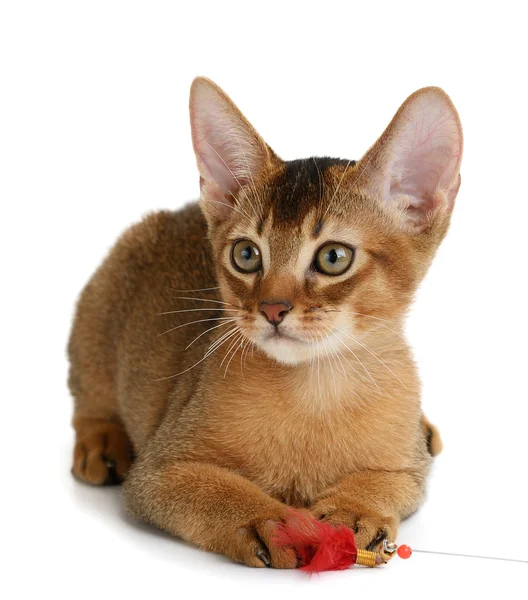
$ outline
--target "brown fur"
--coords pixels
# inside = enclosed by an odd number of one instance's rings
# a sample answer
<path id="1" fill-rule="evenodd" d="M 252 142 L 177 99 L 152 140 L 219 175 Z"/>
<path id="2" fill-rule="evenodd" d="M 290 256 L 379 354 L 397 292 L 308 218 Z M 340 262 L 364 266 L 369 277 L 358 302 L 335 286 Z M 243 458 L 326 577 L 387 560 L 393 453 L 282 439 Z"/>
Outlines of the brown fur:
<path id="1" fill-rule="evenodd" d="M 287 518 L 288 506 L 309 509 L 316 517 L 355 528 L 359 547 L 371 547 L 384 537 L 395 538 L 400 520 L 415 512 L 423 498 L 431 454 L 439 453 L 441 444 L 437 430 L 421 415 L 419 381 L 408 346 L 401 336 L 404 314 L 449 224 L 450 209 L 431 213 L 417 234 L 400 227 L 400 213 L 385 211 L 366 189 L 368 165 L 315 159 L 316 180 L 311 165 L 284 163 L 257 137 L 265 162 L 253 181 L 235 194 L 237 210 L 221 217 L 222 208 L 206 202 L 202 191 L 203 216 L 197 203 L 178 211 L 152 214 L 124 234 L 83 291 L 78 304 L 69 347 L 71 366 L 69 385 L 75 400 L 74 426 L 77 436 L 72 473 L 92 484 L 114 482 L 125 476 L 126 507 L 137 517 L 190 542 L 252 566 L 295 567 L 296 558 L 291 551 L 278 549 L 273 539 L 274 523 Z M 290 365 L 271 358 L 254 340 L 265 323 L 257 308 L 261 301 L 290 301 L 294 308 L 284 321 L 313 340 L 323 340 L 329 327 L 351 321 L 363 345 L 350 342 L 337 353 Z M 327 279 L 304 267 L 299 253 L 311 255 L 306 240 L 316 249 L 332 229 L 358 245 L 351 273 Z M 241 237 L 259 241 L 273 259 L 260 274 L 240 275 L 230 265 L 229 252 L 232 242 Z M 235 334 L 203 361 L 204 351 L 230 329 L 230 324 L 205 332 L 222 321 L 189 322 L 237 315 L 245 336 Z M 249 220 L 246 216 L 258 202 L 263 210 Z M 236 119 L 244 119 L 233 105 L 230 109 Z M 129 472 L 132 451 L 137 457 Z"/>

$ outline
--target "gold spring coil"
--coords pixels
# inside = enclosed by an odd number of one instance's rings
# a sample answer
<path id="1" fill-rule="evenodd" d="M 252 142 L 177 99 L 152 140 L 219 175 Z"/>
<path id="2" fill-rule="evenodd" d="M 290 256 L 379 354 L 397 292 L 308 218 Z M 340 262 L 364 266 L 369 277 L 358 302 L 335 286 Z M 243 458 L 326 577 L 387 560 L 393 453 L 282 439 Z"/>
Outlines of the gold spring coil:
<path id="1" fill-rule="evenodd" d="M 376 567 L 377 565 L 376 559 L 378 555 L 374 552 L 360 549 L 357 551 L 357 555 L 356 564 L 368 567 Z"/>

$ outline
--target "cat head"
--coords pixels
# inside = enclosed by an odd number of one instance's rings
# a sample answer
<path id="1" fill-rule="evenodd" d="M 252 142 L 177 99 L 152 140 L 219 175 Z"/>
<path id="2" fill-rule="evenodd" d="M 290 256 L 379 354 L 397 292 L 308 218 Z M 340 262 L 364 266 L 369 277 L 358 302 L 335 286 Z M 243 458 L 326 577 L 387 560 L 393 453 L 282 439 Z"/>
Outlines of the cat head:
<path id="1" fill-rule="evenodd" d="M 399 324 L 446 231 L 459 187 L 463 140 L 460 119 L 449 97 L 439 88 L 431 87 L 418 90 L 405 101 L 381 137 L 359 161 L 316 157 L 284 162 L 268 146 L 225 93 L 209 79 L 197 78 L 191 88 L 190 107 L 192 135 L 200 176 L 201 206 L 209 227 L 209 235 L 216 258 L 217 277 L 223 300 L 239 310 L 238 326 L 243 335 L 271 357 L 283 363 L 295 364 L 332 351 L 342 345 L 352 347 L 371 331 L 393 330 L 387 323 Z"/>

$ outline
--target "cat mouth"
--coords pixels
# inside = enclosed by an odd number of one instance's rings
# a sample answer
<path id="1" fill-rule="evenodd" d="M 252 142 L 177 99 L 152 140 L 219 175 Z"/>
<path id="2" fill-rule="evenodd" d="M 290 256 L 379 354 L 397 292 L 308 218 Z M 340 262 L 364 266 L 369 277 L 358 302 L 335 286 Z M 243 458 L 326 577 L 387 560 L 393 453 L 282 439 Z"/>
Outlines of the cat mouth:
<path id="1" fill-rule="evenodd" d="M 267 338 L 269 340 L 277 340 L 293 342 L 298 343 L 304 343 L 302 340 L 289 334 L 284 332 L 277 328 L 272 332 L 271 332 Z"/>

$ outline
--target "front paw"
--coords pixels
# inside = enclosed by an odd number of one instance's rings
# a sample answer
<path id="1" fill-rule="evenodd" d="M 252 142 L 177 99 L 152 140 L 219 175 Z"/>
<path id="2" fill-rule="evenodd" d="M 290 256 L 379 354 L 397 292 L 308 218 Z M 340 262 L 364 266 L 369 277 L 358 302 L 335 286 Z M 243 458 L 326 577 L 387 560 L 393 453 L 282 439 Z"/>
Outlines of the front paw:
<path id="1" fill-rule="evenodd" d="M 336 526 L 342 524 L 354 531 L 356 544 L 359 549 L 376 550 L 384 539 L 392 541 L 396 538 L 398 522 L 395 517 L 382 514 L 364 504 L 353 499 L 341 496 L 334 496 L 317 501 L 309 510 L 316 519 L 325 521 Z"/>
<path id="2" fill-rule="evenodd" d="M 282 518 L 269 514 L 254 519 L 243 527 L 239 527 L 230 535 L 224 535 L 222 552 L 237 562 L 254 567 L 269 567 L 283 569 L 292 569 L 298 566 L 297 554 L 290 548 L 282 546 L 277 539 L 279 523 L 287 521 L 289 515 L 285 514 Z"/>

